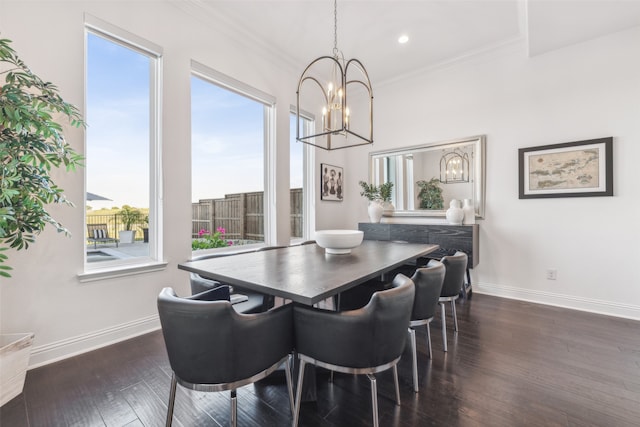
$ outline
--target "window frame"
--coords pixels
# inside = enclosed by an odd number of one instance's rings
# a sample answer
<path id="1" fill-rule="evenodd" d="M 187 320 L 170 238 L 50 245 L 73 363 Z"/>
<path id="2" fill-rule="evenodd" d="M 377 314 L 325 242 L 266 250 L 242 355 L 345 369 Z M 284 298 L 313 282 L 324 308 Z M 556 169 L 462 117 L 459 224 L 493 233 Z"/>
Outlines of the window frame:
<path id="1" fill-rule="evenodd" d="M 148 256 L 137 257 L 123 260 L 103 261 L 96 265 L 87 263 L 87 251 L 83 248 L 84 264 L 83 273 L 79 274 L 79 278 L 83 282 L 160 270 L 165 268 L 167 264 L 163 259 L 163 235 L 162 230 L 163 218 L 162 193 L 162 102 L 163 48 L 147 40 L 89 14 L 84 14 L 84 45 L 85 59 L 84 63 L 85 87 L 85 116 L 87 107 L 88 55 L 88 39 L 90 34 L 100 37 L 123 47 L 130 49 L 146 56 L 150 60 L 149 75 L 149 147 L 149 251 Z M 87 229 L 86 220 L 86 179 L 87 173 L 85 168 L 84 176 L 85 198 L 84 231 Z M 87 135 L 85 131 L 85 154 L 87 145 Z"/>
<path id="2" fill-rule="evenodd" d="M 315 187 L 314 183 L 315 171 L 315 152 L 313 145 L 296 142 L 302 145 L 303 153 L 303 231 L 302 241 L 308 240 L 315 234 Z M 300 115 L 304 120 L 304 130 L 303 135 L 310 135 L 315 129 L 315 116 L 311 113 L 300 109 Z M 294 105 L 290 105 L 290 116 L 297 117 L 297 107 Z M 290 139 L 296 137 L 290 135 Z M 290 242 L 292 237 L 290 234 Z"/>
<path id="3" fill-rule="evenodd" d="M 267 93 L 194 60 L 191 60 L 190 76 L 196 77 L 242 96 L 246 97 L 263 105 L 264 131 L 263 145 L 264 167 L 264 191 L 263 195 L 264 225 L 264 243 L 258 246 L 275 245 L 277 224 L 275 220 L 276 214 L 276 181 L 275 177 L 276 165 L 276 152 L 275 148 L 276 138 L 276 98 Z M 192 258 L 195 258 L 220 251 L 220 249 L 207 249 L 203 250 L 192 251 Z M 242 247 L 237 250 L 242 251 Z"/>

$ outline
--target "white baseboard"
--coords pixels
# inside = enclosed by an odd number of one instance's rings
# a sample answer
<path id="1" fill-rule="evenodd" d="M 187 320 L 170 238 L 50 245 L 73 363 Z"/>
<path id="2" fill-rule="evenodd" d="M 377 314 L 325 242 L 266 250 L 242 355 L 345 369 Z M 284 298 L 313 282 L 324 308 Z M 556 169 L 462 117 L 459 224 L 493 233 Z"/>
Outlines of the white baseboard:
<path id="1" fill-rule="evenodd" d="M 112 327 L 77 336 L 32 348 L 28 369 L 31 369 L 48 364 L 103 347 L 122 341 L 156 330 L 160 329 L 159 316 L 156 314 Z"/>
<path id="2" fill-rule="evenodd" d="M 515 287 L 477 282 L 473 284 L 473 292 L 478 293 L 548 305 L 572 309 L 606 315 L 636 320 L 640 320 L 640 306 L 599 300 L 560 294 L 536 290 L 524 289 Z"/>

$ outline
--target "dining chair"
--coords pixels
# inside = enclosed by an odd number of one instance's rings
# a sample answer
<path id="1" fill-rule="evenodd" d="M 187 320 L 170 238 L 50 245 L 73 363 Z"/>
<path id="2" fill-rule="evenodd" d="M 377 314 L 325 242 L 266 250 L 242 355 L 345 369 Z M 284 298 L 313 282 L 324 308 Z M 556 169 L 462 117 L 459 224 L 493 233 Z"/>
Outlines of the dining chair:
<path id="1" fill-rule="evenodd" d="M 460 297 L 464 299 L 471 299 L 473 294 L 470 272 L 469 260 L 470 254 L 464 250 L 458 249 L 442 248 L 442 247 L 425 256 L 417 259 L 416 262 L 417 265 L 426 265 L 430 259 L 440 261 L 445 256 L 451 256 L 458 252 L 463 252 L 467 253 L 468 259 L 465 275 L 466 280 L 464 282 L 462 289 L 460 293 Z"/>
<path id="2" fill-rule="evenodd" d="M 400 405 L 397 365 L 404 350 L 414 297 L 414 285 L 412 280 L 399 273 L 394 279 L 390 289 L 374 293 L 367 305 L 357 310 L 338 312 L 295 305 L 294 312 L 295 345 L 299 361 L 298 375 L 293 424 L 294 427 L 298 424 L 305 367 L 308 363 L 337 372 L 367 375 L 371 383 L 371 396 L 374 427 L 378 427 L 378 411 L 376 378 L 373 374 L 393 368 L 397 404 Z"/>
<path id="3" fill-rule="evenodd" d="M 232 307 L 229 301 L 216 299 L 218 290 L 214 289 L 189 297 L 179 298 L 172 288 L 167 287 L 160 292 L 157 301 L 159 315 L 172 373 L 171 383 L 166 422 L 166 427 L 172 424 L 177 383 L 188 389 L 207 392 L 231 391 L 231 426 L 237 426 L 237 388 L 253 383 L 268 376 L 284 363 L 291 411 L 294 407 L 290 367 L 290 357 L 293 350 L 293 330 L 291 305 L 282 306 L 264 313 L 246 315 L 237 313 Z"/>
<path id="4" fill-rule="evenodd" d="M 415 328 L 422 326 L 426 326 L 426 337 L 428 348 L 429 359 L 432 359 L 432 351 L 430 327 L 430 323 L 434 317 L 441 293 L 445 274 L 445 265 L 438 261 L 430 260 L 426 267 L 417 269 L 411 278 L 415 285 L 415 296 L 412 311 L 409 332 L 410 342 L 412 353 L 413 381 L 415 393 L 419 392 L 418 383 L 417 354 Z"/>
<path id="5" fill-rule="evenodd" d="M 447 343 L 446 320 L 445 306 L 448 301 L 450 303 L 454 322 L 454 331 L 458 332 L 458 326 L 455 302 L 458 298 L 464 284 L 464 280 L 468 259 L 467 254 L 461 251 L 457 251 L 454 255 L 449 256 L 445 256 L 440 260 L 445 267 L 445 275 L 439 302 L 441 309 L 441 316 L 442 330 L 443 346 L 445 353 L 447 350 Z"/>
<path id="6" fill-rule="evenodd" d="M 225 285 L 215 280 L 203 277 L 195 273 L 190 273 L 190 281 L 191 293 L 194 295 L 208 290 L 215 289 L 221 286 L 227 286 L 230 291 L 230 300 L 235 310 L 240 313 L 247 314 L 264 312 L 274 307 L 274 302 L 273 297 L 259 293 L 232 286 Z"/>
<path id="7" fill-rule="evenodd" d="M 345 291 L 342 292 L 334 297 L 334 305 L 338 311 L 348 311 L 364 307 L 370 300 L 373 293 L 387 289 L 390 287 L 389 281 L 384 281 L 377 277 L 378 278 L 371 279 Z"/>
<path id="8" fill-rule="evenodd" d="M 275 303 L 274 297 L 237 286 L 230 286 L 231 298 L 235 310 L 241 313 L 247 314 L 264 312 L 274 307 Z M 190 273 L 190 282 L 192 294 L 196 294 L 225 284 L 215 280 L 194 273 Z M 250 252 L 255 252 L 255 250 L 249 251 L 226 252 L 211 253 L 193 258 L 196 260 L 200 260 L 239 255 Z M 241 298 L 234 303 L 234 298 L 240 297 Z"/>

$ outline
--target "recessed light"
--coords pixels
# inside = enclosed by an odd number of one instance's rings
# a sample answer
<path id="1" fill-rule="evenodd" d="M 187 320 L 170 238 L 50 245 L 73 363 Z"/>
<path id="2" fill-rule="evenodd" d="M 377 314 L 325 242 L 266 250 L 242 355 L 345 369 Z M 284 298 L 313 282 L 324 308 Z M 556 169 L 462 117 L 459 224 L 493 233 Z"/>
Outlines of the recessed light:
<path id="1" fill-rule="evenodd" d="M 406 35 L 402 35 L 398 38 L 398 42 L 401 44 L 404 44 L 408 42 L 409 41 L 409 37 Z"/>

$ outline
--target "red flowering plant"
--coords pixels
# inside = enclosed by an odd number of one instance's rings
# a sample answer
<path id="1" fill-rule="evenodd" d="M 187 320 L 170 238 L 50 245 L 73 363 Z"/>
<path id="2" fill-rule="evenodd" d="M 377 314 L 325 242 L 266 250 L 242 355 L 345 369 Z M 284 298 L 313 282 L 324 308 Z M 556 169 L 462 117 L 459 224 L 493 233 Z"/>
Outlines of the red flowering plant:
<path id="1" fill-rule="evenodd" d="M 225 235 L 226 231 L 223 227 L 217 227 L 216 231 L 212 233 L 205 229 L 201 229 L 198 234 L 199 238 L 192 240 L 192 250 L 200 250 L 205 249 L 225 247 L 233 245 L 233 241 L 225 239 Z"/>

